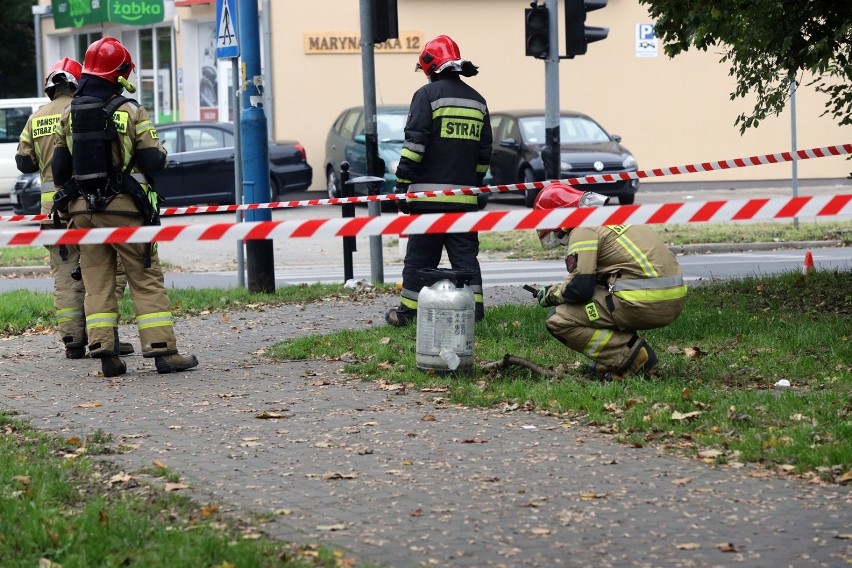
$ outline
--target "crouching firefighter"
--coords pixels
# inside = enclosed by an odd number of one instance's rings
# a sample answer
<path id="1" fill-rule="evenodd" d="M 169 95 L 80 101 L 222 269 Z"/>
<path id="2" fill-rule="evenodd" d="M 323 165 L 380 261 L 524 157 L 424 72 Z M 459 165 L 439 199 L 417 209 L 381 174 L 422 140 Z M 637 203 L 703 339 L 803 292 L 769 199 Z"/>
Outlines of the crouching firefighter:
<path id="1" fill-rule="evenodd" d="M 159 224 L 159 198 L 152 185 L 152 175 L 162 171 L 166 164 L 166 153 L 144 108 L 135 101 L 120 96 L 123 89 L 135 91 L 128 78 L 135 66 L 127 49 L 116 38 L 106 37 L 91 44 L 86 52 L 79 86 L 71 103 L 64 111 L 54 132 L 55 150 L 52 165 L 54 182 L 59 189 L 54 197 L 54 212 L 67 210 L 70 228 L 132 227 Z M 116 268 L 119 258 L 124 266 L 136 317 L 143 357 L 154 359 L 157 372 L 166 373 L 186 370 L 199 365 L 195 355 L 183 356 L 178 353 L 172 315 L 155 244 L 117 243 L 80 245 L 80 261 L 86 293 L 85 302 L 86 325 L 90 356 L 100 358 L 104 376 L 111 377 L 126 373 L 126 365 L 119 357 L 117 325 L 119 316 L 115 294 Z"/>
<path id="2" fill-rule="evenodd" d="M 568 273 L 563 282 L 537 289 L 536 299 L 542 307 L 552 307 L 547 316 L 546 325 L 550 334 L 568 347 L 592 360 L 589 372 L 605 380 L 619 380 L 630 375 L 651 373 L 657 363 L 656 353 L 636 331 L 663 327 L 675 321 L 684 308 L 687 290 L 679 263 L 654 230 L 645 225 L 613 225 L 597 227 L 562 228 L 538 231 L 543 248 L 568 247 L 565 262 Z M 554 182 L 544 188 L 536 198 L 534 210 L 546 210 L 603 205 L 606 198 L 591 192 L 583 193 L 561 182 Z"/>

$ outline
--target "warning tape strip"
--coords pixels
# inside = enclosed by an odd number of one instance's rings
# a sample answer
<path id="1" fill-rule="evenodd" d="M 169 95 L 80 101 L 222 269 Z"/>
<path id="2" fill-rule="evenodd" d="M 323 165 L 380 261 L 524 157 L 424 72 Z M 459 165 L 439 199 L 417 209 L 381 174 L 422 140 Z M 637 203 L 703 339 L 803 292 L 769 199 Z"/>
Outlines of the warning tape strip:
<path id="1" fill-rule="evenodd" d="M 66 245 L 237 240 L 427 234 L 523 230 L 628 224 L 652 224 L 770 220 L 775 221 L 802 217 L 822 220 L 852 215 L 852 193 L 843 195 L 658 204 L 560 209 L 363 217 L 208 224 L 104 228 L 92 229 L 0 231 L 0 247 L 40 245 Z"/>
<path id="2" fill-rule="evenodd" d="M 517 184 L 471 187 L 412 193 L 333 198 L 217 206 L 198 206 L 160 209 L 161 216 L 187 215 L 269 209 L 289 208 L 324 205 L 339 205 L 401 200 L 411 198 L 460 195 L 474 195 L 482 193 L 503 193 L 533 189 L 543 189 L 549 182 L 537 181 Z M 560 181 L 570 185 L 610 183 L 622 180 L 642 179 L 771 164 L 843 155 L 852 153 L 852 143 L 832 146 L 821 147 L 793 152 L 784 152 L 751 157 L 660 168 L 613 174 L 601 174 L 585 176 L 580 178 L 568 178 Z M 0 216 L 0 221 L 45 221 L 49 216 L 40 215 L 22 215 Z"/>

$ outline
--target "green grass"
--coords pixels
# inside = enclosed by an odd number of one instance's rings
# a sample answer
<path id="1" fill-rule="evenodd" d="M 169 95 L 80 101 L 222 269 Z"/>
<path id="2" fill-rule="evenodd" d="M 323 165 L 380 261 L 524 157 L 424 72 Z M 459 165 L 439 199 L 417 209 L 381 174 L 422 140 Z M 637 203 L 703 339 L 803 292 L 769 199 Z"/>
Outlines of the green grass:
<path id="1" fill-rule="evenodd" d="M 633 446 L 655 445 L 690 454 L 710 449 L 719 451 L 709 460 L 728 463 L 753 462 L 835 482 L 852 467 L 852 273 L 820 271 L 805 277 L 798 273 L 709 284 L 691 289 L 686 310 L 672 326 L 642 333 L 655 348 L 661 362 L 659 375 L 607 384 L 592 380 L 583 373 L 587 361 L 549 336 L 544 325 L 545 311 L 536 305 L 490 307 L 487 319 L 476 327 L 476 368 L 471 378 L 423 373 L 415 368 L 415 327 L 396 329 L 388 326 L 293 339 L 270 348 L 269 355 L 281 359 L 338 358 L 349 362 L 344 370 L 366 380 L 386 380 L 408 383 L 417 388 L 444 387 L 451 402 L 471 406 L 536 409 L 595 425 Z M 523 358 L 559 375 L 553 380 L 516 365 L 497 371 L 484 371 L 483 364 L 500 360 L 506 353 Z M 773 387 L 780 379 L 790 380 L 791 389 Z"/>
<path id="2" fill-rule="evenodd" d="M 246 288 L 219 289 L 215 288 L 176 288 L 168 291 L 172 306 L 172 312 L 177 317 L 198 315 L 212 311 L 223 311 L 247 309 L 255 309 L 287 303 L 308 303 L 331 298 L 346 298 L 352 300 L 362 297 L 386 293 L 394 289 L 392 285 L 378 285 L 371 291 L 351 291 L 338 285 L 312 284 L 279 287 L 273 294 L 250 294 Z M 49 332 L 56 324 L 52 293 L 17 290 L 0 293 L 0 335 L 14 335 L 26 332 Z M 128 291 L 120 307 L 120 323 L 134 323 L 135 318 Z"/>
<path id="3" fill-rule="evenodd" d="M 0 247 L 0 267 L 40 266 L 47 266 L 49 263 L 49 254 L 46 248 L 38 246 L 20 246 L 18 247 Z"/>
<path id="4" fill-rule="evenodd" d="M 143 472 L 127 475 L 106 462 L 88 457 L 93 445 L 101 448 L 109 439 L 97 431 L 88 439 L 51 437 L 34 431 L 7 415 L 0 414 L 0 563 L 5 568 L 31 568 L 35 566 L 75 568 L 128 566 L 148 568 L 186 566 L 227 568 L 246 567 L 279 567 L 284 568 L 353 566 L 352 560 L 335 551 L 310 547 L 299 547 L 265 538 L 261 533 L 263 519 L 226 515 L 216 503 L 197 504 L 167 487 L 169 480 L 180 480 L 175 474 L 165 471 L 153 474 Z"/>

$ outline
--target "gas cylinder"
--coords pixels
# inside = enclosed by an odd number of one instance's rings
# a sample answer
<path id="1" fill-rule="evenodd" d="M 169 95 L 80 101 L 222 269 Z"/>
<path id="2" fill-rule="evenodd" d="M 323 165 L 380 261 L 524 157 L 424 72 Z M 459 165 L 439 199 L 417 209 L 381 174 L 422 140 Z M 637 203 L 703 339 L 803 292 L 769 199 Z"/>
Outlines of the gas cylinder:
<path id="1" fill-rule="evenodd" d="M 469 271 L 455 271 L 447 269 L 426 269 L 419 272 L 426 282 L 433 281 L 431 285 L 424 286 L 419 293 L 416 338 L 416 366 L 419 370 L 440 373 L 450 373 L 469 374 L 473 372 L 475 317 L 475 300 L 473 290 L 466 284 L 474 274 Z"/>

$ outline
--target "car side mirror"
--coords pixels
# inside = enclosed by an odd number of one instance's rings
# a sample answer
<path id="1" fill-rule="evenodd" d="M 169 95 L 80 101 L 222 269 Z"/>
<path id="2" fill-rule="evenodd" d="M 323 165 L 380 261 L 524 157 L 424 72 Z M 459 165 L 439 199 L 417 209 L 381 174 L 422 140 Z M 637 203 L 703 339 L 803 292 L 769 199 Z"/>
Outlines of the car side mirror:
<path id="1" fill-rule="evenodd" d="M 364 134 L 359 134 L 354 136 L 354 141 L 359 144 L 366 144 L 366 135 Z"/>
<path id="2" fill-rule="evenodd" d="M 516 148 L 519 146 L 517 142 L 514 138 L 506 138 L 501 140 L 500 139 L 499 145 L 503 147 L 512 148 Z"/>
<path id="3" fill-rule="evenodd" d="M 614 142 L 619 143 L 621 142 L 622 138 L 622 136 L 618 135 L 611 135 L 610 137 Z"/>

